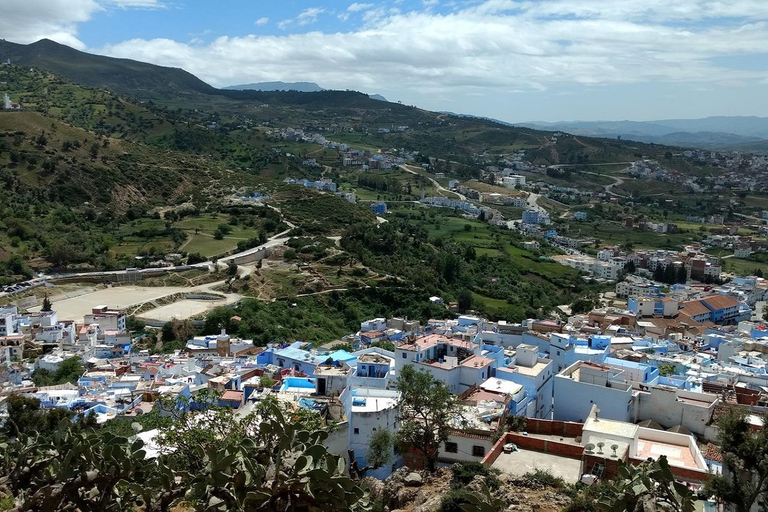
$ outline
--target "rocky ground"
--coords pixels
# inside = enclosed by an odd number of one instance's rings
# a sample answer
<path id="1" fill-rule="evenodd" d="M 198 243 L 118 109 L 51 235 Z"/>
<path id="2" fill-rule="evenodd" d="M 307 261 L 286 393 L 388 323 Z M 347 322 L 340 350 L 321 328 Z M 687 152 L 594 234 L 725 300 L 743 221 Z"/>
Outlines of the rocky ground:
<path id="1" fill-rule="evenodd" d="M 413 471 L 407 468 L 401 468 L 383 482 L 378 480 L 367 478 L 366 482 L 373 498 L 382 497 L 385 512 L 435 512 L 439 510 L 442 498 L 449 492 L 452 475 L 450 468 L 440 468 L 434 475 L 424 471 Z M 505 510 L 531 512 L 560 512 L 572 499 L 559 489 L 546 486 L 534 481 L 501 474 L 498 478 L 501 484 L 492 495 L 508 505 Z M 476 491 L 482 493 L 484 477 L 476 476 L 472 482 L 466 487 L 466 491 Z"/>

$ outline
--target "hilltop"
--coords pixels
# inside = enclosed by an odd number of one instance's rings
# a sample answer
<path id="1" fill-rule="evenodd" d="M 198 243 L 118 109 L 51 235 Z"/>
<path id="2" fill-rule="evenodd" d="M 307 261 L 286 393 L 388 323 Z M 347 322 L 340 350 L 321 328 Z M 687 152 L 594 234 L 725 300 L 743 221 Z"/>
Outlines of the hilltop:
<path id="1" fill-rule="evenodd" d="M 522 123 L 518 125 L 539 129 L 564 131 L 578 135 L 615 138 L 620 137 L 643 142 L 709 149 L 726 150 L 765 151 L 768 146 L 768 118 L 749 116 L 714 116 L 700 119 L 670 119 L 640 122 L 636 121 L 610 121 L 536 122 Z"/>
<path id="2" fill-rule="evenodd" d="M 194 93 L 211 94 L 215 93 L 215 89 L 193 75 L 181 69 L 159 66 L 128 59 L 122 59 L 107 57 L 85 53 L 47 39 L 44 39 L 28 45 L 18 44 L 3 40 L 0 41 L 0 60 L 10 59 L 12 64 L 36 67 L 56 74 L 82 85 L 107 89 L 119 94 L 131 97 L 176 95 Z"/>
<path id="3" fill-rule="evenodd" d="M 289 82 L 276 81 L 272 82 L 262 82 L 227 86 L 222 88 L 224 90 L 246 90 L 269 91 L 287 91 L 310 92 L 318 92 L 326 90 L 317 84 L 312 82 Z"/>
<path id="4" fill-rule="evenodd" d="M 0 59 L 10 59 L 12 64 L 37 67 L 82 85 L 111 91 L 119 95 L 147 100 L 200 122 L 202 118 L 194 115 L 203 112 L 249 119 L 255 123 L 286 127 L 332 127 L 351 143 L 357 141 L 377 147 L 403 147 L 429 155 L 470 165 L 477 159 L 472 156 L 487 153 L 508 153 L 520 149 L 537 150 L 537 164 L 556 164 L 573 162 L 587 154 L 590 162 L 624 161 L 638 154 L 654 157 L 668 150 L 652 144 L 612 140 L 582 138 L 553 144 L 550 133 L 540 130 L 510 126 L 486 119 L 432 112 L 410 106 L 384 101 L 377 95 L 370 96 L 359 92 L 326 90 L 314 92 L 238 90 L 216 89 L 183 70 L 122 59 L 88 54 L 48 40 L 42 40 L 28 46 L 0 41 Z M 349 137 L 350 129 L 364 136 Z"/>

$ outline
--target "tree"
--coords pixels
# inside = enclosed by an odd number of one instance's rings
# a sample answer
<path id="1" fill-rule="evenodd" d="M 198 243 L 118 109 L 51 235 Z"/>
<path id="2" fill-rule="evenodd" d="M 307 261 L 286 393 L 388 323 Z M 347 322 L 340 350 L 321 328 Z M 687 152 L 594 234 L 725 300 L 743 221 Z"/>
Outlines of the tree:
<path id="1" fill-rule="evenodd" d="M 768 418 L 764 417 L 760 427 L 754 430 L 746 418 L 747 414 L 746 410 L 733 407 L 717 419 L 719 430 L 718 438 L 723 459 L 723 474 L 711 478 L 707 485 L 707 489 L 720 499 L 730 504 L 738 512 L 748 512 L 756 502 L 764 507 L 768 502 Z"/>
<path id="2" fill-rule="evenodd" d="M 676 368 L 674 364 L 668 363 L 663 363 L 665 364 L 660 364 L 658 368 L 659 370 L 659 374 L 662 376 L 667 376 L 674 375 L 676 370 Z"/>
<path id="3" fill-rule="evenodd" d="M 46 312 L 51 312 L 52 310 L 52 304 L 49 298 L 47 292 L 44 297 L 43 302 L 41 309 L 41 311 Z"/>
<path id="4" fill-rule="evenodd" d="M 366 459 L 369 465 L 373 466 L 374 469 L 381 467 L 389 463 L 392 458 L 392 452 L 394 444 L 394 436 L 389 430 L 383 429 L 379 429 L 371 436 Z"/>
<path id="5" fill-rule="evenodd" d="M 472 309 L 473 301 L 473 297 L 470 291 L 465 289 L 459 292 L 457 298 L 458 307 L 460 312 L 465 312 L 468 310 Z"/>
<path id="6" fill-rule="evenodd" d="M 411 449 L 422 455 L 427 469 L 432 473 L 436 470 L 439 445 L 447 440 L 452 428 L 450 422 L 457 415 L 458 403 L 445 385 L 430 374 L 422 370 L 417 371 L 410 365 L 406 365 L 401 371 L 397 381 L 397 387 L 400 392 L 399 406 L 400 429 L 397 435 L 397 442 L 402 454 Z"/>
<path id="7" fill-rule="evenodd" d="M 634 274 L 636 270 L 636 266 L 634 262 L 635 261 L 629 260 L 625 266 L 624 268 L 627 274 Z"/>
<path id="8" fill-rule="evenodd" d="M 608 485 L 603 488 L 597 504 L 598 509 L 613 512 L 655 510 L 660 510 L 673 512 L 694 512 L 694 499 L 693 492 L 684 484 L 675 480 L 666 457 L 662 455 L 656 460 L 649 460 L 636 466 L 619 461 L 619 468 L 617 477 Z"/>
<path id="9" fill-rule="evenodd" d="M 149 463 L 143 441 L 113 434 L 75 428 L 64 420 L 53 435 L 41 436 L 33 429 L 21 432 L 15 437 L 0 436 L 0 496 L 12 496 L 14 510 L 97 510 L 112 511 L 140 509 L 146 512 L 170 511 L 183 501 L 187 509 L 212 511 L 243 511 L 324 510 L 338 512 L 367 506 L 366 493 L 344 474 L 344 459 L 328 453 L 323 445 L 327 432 L 295 418 L 295 412 L 271 399 L 258 404 L 255 414 L 237 419 L 231 410 L 211 409 L 202 413 L 191 413 L 172 400 L 170 409 L 175 416 L 175 425 L 161 429 L 175 442 L 175 451 L 162 451 Z"/>

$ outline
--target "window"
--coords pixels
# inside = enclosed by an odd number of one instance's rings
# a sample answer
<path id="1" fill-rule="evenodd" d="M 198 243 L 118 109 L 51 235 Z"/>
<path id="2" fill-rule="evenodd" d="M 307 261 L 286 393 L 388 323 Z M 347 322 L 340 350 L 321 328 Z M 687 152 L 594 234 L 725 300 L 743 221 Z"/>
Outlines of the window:
<path id="1" fill-rule="evenodd" d="M 376 428 L 372 428 L 372 430 L 374 433 L 377 429 Z"/>
<path id="2" fill-rule="evenodd" d="M 445 442 L 445 451 L 448 453 L 456 453 L 458 452 L 458 448 L 457 443 L 453 442 Z"/>
<path id="3" fill-rule="evenodd" d="M 483 446 L 477 445 L 473 445 L 472 448 L 472 455 L 476 457 L 483 457 L 485 454 L 485 447 Z"/>
<path id="4" fill-rule="evenodd" d="M 560 355 L 560 351 L 558 350 L 557 349 L 556 353 L 559 357 Z"/>
<path id="5" fill-rule="evenodd" d="M 402 358 L 407 358 L 407 355 L 404 351 L 402 354 Z"/>
<path id="6" fill-rule="evenodd" d="M 359 434 L 359 428 L 354 428 L 354 434 L 357 435 Z"/>

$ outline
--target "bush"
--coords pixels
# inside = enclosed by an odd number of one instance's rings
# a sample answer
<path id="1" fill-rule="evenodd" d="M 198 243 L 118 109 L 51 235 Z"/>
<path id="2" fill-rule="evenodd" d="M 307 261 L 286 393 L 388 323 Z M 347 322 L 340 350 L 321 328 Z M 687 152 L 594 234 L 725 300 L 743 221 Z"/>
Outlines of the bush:
<path id="1" fill-rule="evenodd" d="M 560 477 L 553 476 L 549 470 L 536 469 L 535 471 L 526 473 L 521 477 L 525 480 L 537 483 L 541 485 L 557 488 L 561 488 L 565 486 L 564 480 Z"/>
<path id="2" fill-rule="evenodd" d="M 469 502 L 462 496 L 462 491 L 456 489 L 452 489 L 442 498 L 438 512 L 463 512 L 461 505 Z"/>
<path id="3" fill-rule="evenodd" d="M 499 471 L 485 467 L 482 463 L 473 461 L 474 462 L 465 462 L 457 464 L 451 467 L 452 475 L 452 479 L 450 484 L 452 489 L 457 490 L 461 490 L 474 480 L 476 476 L 483 476 L 489 489 L 496 490 L 499 486 L 499 481 L 497 476 Z"/>

